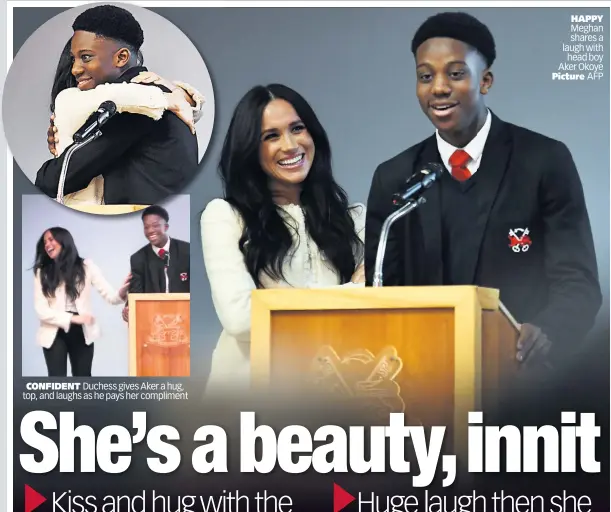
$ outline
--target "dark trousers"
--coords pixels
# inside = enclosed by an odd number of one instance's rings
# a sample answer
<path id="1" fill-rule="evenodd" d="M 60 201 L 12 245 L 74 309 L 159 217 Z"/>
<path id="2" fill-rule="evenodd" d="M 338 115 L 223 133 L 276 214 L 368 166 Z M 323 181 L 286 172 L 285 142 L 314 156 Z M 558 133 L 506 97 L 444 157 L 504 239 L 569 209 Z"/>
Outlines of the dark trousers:
<path id="1" fill-rule="evenodd" d="M 91 371 L 94 352 L 94 344 L 86 345 L 82 325 L 71 324 L 68 334 L 59 328 L 53 345 L 49 348 L 43 348 L 45 358 L 49 377 L 63 377 L 67 376 L 67 361 L 70 360 L 71 372 L 73 377 L 86 377 L 91 376 Z"/>

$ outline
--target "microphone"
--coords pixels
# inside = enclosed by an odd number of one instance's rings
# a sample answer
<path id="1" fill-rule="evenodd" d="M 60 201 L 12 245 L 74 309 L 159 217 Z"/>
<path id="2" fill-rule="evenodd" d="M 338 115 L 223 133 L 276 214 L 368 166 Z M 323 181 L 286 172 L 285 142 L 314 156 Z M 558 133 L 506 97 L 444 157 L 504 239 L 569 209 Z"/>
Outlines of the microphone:
<path id="1" fill-rule="evenodd" d="M 426 202 L 426 199 L 419 193 L 431 187 L 442 175 L 444 171 L 442 165 L 437 163 L 428 163 L 418 172 L 409 177 L 404 186 L 404 191 L 393 194 L 393 204 L 402 206 L 390 214 L 385 220 L 382 227 L 378 244 L 373 277 L 373 287 L 383 287 L 383 265 L 389 233 L 392 226 L 396 221 L 408 214 Z"/>
<path id="2" fill-rule="evenodd" d="M 393 205 L 403 205 L 414 195 L 431 187 L 442 175 L 444 171 L 443 166 L 437 163 L 428 163 L 418 172 L 412 175 L 406 182 L 406 188 L 401 192 L 395 193 L 393 196 Z"/>
<path id="3" fill-rule="evenodd" d="M 163 257 L 164 265 L 169 268 L 170 264 L 170 257 L 169 252 L 165 252 L 164 256 Z"/>
<path id="4" fill-rule="evenodd" d="M 81 143 L 88 138 L 91 134 L 95 133 L 115 114 L 117 109 L 115 103 L 111 101 L 104 101 L 98 108 L 86 121 L 79 130 L 77 130 L 73 137 L 74 142 Z"/>

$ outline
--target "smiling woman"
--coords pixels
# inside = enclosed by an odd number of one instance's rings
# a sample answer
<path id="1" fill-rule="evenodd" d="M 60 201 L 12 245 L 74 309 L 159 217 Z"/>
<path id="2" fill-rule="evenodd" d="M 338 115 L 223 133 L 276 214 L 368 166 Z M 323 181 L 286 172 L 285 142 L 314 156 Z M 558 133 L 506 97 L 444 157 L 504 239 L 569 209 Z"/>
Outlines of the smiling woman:
<path id="1" fill-rule="evenodd" d="M 250 370 L 250 296 L 253 289 L 286 287 L 315 288 L 339 286 L 362 286 L 365 280 L 362 264 L 365 223 L 365 207 L 359 204 L 350 206 L 344 190 L 334 181 L 331 165 L 331 149 L 326 133 L 312 108 L 299 93 L 283 85 L 254 86 L 239 102 L 234 112 L 221 154 L 220 169 L 225 191 L 224 199 L 215 199 L 208 204 L 201 218 L 201 229 L 204 259 L 216 312 L 224 329 L 213 356 L 207 394 L 240 392 L 248 389 Z"/>
<path id="2" fill-rule="evenodd" d="M 263 113 L 261 127 L 261 166 L 270 179 L 270 186 L 272 193 L 282 202 L 286 202 L 290 198 L 293 202 L 298 203 L 301 185 L 306 178 L 313 162 L 315 151 L 314 143 L 303 122 L 299 117 L 290 103 L 282 99 L 277 99 L 269 103 Z"/>
<path id="3" fill-rule="evenodd" d="M 81 258 L 71 233 L 66 229 L 59 227 L 52 227 L 44 232 L 36 245 L 34 305 L 40 324 L 37 334 L 37 343 L 42 346 L 49 376 L 54 377 L 67 376 L 67 362 L 69 358 L 73 376 L 91 376 L 91 372 L 94 350 L 94 341 L 100 337 L 100 327 L 92 313 L 91 298 L 91 291 L 94 287 L 109 304 L 119 305 L 125 301 L 131 276 L 127 278 L 118 291 L 114 290 L 105 279 L 101 271 L 91 260 Z"/>

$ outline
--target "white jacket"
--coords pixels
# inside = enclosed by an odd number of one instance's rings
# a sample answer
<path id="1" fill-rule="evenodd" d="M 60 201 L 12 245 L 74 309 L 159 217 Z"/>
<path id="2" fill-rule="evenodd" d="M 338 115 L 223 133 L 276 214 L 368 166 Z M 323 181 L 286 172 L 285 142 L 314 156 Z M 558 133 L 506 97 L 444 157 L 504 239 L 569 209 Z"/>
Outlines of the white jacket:
<path id="1" fill-rule="evenodd" d="M 66 296 L 64 284 L 60 284 L 55 291 L 55 297 L 48 298 L 44 296 L 40 279 L 40 271 L 38 270 L 35 275 L 34 286 L 34 306 L 40 321 L 40 326 L 37 333 L 37 343 L 44 348 L 51 348 L 55 339 L 59 328 L 68 333 L 71 326 L 72 313 L 66 312 Z M 75 305 L 79 314 L 93 314 L 91 310 L 91 291 L 93 286 L 108 303 L 115 305 L 125 302 L 119 297 L 118 293 L 104 278 L 99 268 L 90 260 L 84 260 L 85 268 L 85 282 L 79 297 L 75 301 Z M 90 325 L 83 325 L 85 340 L 88 346 L 101 336 L 100 326 L 95 322 Z"/>

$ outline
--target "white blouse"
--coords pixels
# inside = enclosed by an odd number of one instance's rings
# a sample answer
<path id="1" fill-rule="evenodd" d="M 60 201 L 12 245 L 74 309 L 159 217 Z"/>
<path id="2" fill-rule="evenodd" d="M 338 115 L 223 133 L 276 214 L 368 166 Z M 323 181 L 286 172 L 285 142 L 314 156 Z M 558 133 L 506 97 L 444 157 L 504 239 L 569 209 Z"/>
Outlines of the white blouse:
<path id="1" fill-rule="evenodd" d="M 244 225 L 241 217 L 227 201 L 220 199 L 215 199 L 208 204 L 201 217 L 201 233 L 204 261 L 210 285 L 214 307 L 223 329 L 212 359 L 212 365 L 206 393 L 223 390 L 248 389 L 250 385 L 250 334 L 251 292 L 257 288 L 246 267 L 239 245 Z M 262 273 L 260 280 L 265 288 L 318 288 L 342 286 L 361 287 L 365 284 L 348 283 L 341 286 L 338 273 L 322 255 L 313 239 L 306 231 L 304 213 L 299 205 L 280 205 L 280 211 L 287 224 L 294 226 L 295 232 L 291 229 L 294 244 L 282 269 L 285 280 L 277 281 Z M 354 220 L 356 233 L 364 244 L 365 236 L 365 205 L 358 203 L 351 206 L 351 213 Z"/>

